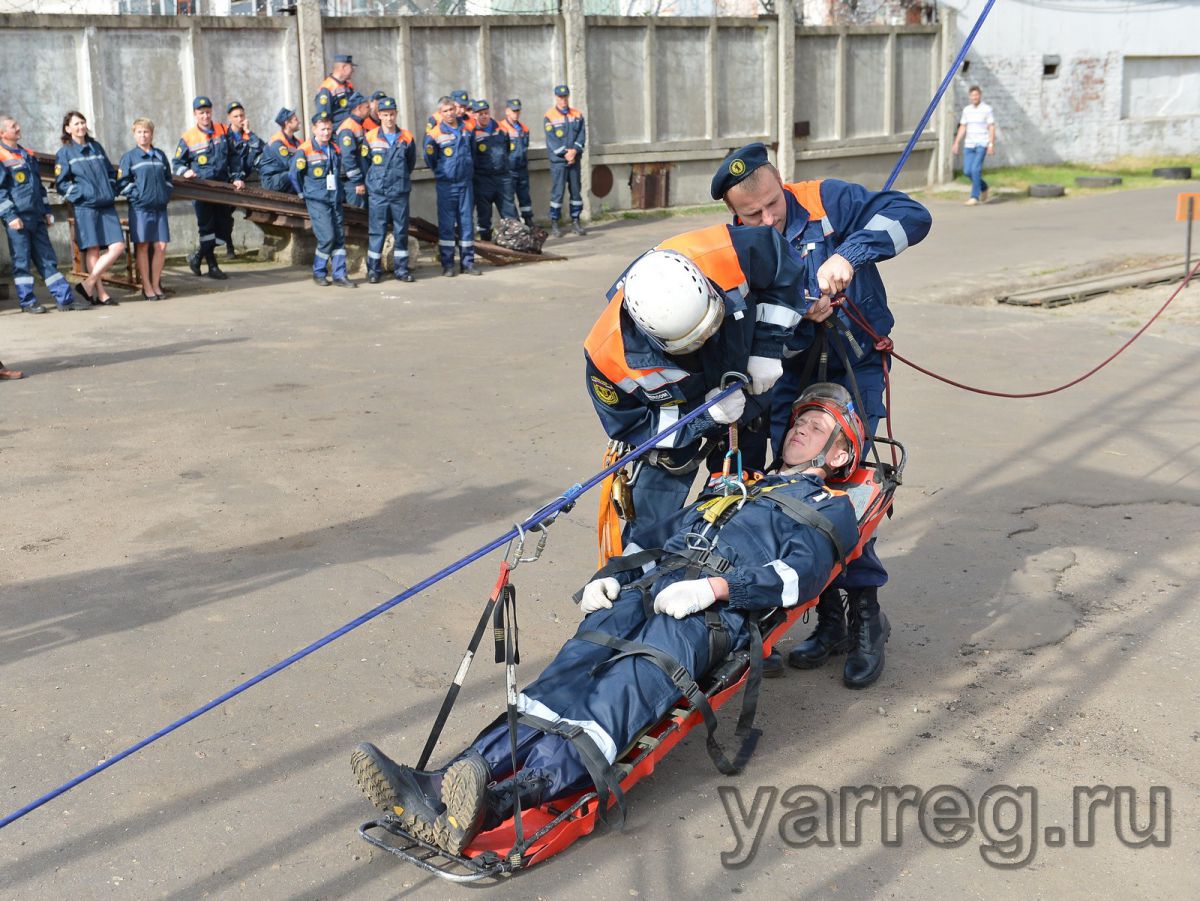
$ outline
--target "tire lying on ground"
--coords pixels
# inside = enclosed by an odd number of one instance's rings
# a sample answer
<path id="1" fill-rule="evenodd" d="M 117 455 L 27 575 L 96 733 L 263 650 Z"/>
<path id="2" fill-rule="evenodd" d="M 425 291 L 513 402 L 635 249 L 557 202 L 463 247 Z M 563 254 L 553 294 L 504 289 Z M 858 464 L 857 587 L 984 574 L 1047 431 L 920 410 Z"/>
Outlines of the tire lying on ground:
<path id="1" fill-rule="evenodd" d="M 1111 176 L 1080 176 L 1075 178 L 1075 184 L 1080 187 L 1092 188 L 1109 187 L 1122 184 L 1123 180 L 1121 177 Z"/>
<path id="2" fill-rule="evenodd" d="M 1192 167 L 1177 166 L 1179 167 L 1162 167 L 1153 169 L 1151 174 L 1155 177 L 1167 179 L 1187 180 L 1192 178 Z"/>
<path id="3" fill-rule="evenodd" d="M 1059 197 L 1065 195 L 1065 190 L 1064 186 L 1056 184 L 1031 184 L 1028 190 L 1029 196 L 1033 197 L 1044 198 Z"/>

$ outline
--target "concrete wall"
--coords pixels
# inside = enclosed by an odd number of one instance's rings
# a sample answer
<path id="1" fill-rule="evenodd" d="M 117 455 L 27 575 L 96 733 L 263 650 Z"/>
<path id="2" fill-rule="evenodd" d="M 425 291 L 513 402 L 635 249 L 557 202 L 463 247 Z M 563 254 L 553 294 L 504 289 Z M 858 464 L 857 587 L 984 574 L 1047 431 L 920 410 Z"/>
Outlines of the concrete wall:
<path id="1" fill-rule="evenodd" d="M 955 78 L 955 118 L 967 101 L 967 87 L 978 83 L 996 115 L 998 131 L 995 165 L 1068 161 L 1103 161 L 1126 155 L 1195 155 L 1200 139 L 1200 0 L 1130 4 L 1095 0 L 1087 5 L 1012 3 L 995 6 L 967 58 L 968 70 Z M 983 8 L 985 0 L 958 0 L 941 6 L 958 10 L 954 42 L 960 44 Z M 1044 69 L 1056 56 L 1058 65 L 1052 75 Z"/>
<path id="2" fill-rule="evenodd" d="M 180 134 L 191 122 L 190 99 L 199 92 L 211 96 L 220 113 L 231 98 L 245 104 L 253 128 L 266 138 L 274 129 L 273 114 L 283 105 L 309 113 L 318 76 L 335 53 L 352 53 L 359 64 L 354 83 L 365 91 L 384 89 L 398 98 L 402 125 L 419 133 L 439 96 L 457 87 L 488 98 L 498 113 L 507 97 L 521 97 L 534 138 L 531 173 L 535 210 L 543 217 L 548 206 L 549 176 L 541 129 L 542 112 L 552 104 L 552 85 L 568 80 L 588 118 L 589 140 L 584 194 L 591 211 L 627 209 L 631 206 L 630 179 L 635 164 L 669 163 L 671 205 L 707 203 L 710 175 L 729 150 L 758 139 L 776 149 L 784 173 L 837 174 L 880 185 L 937 80 L 931 62 L 940 60 L 937 27 L 779 28 L 777 16 L 700 18 L 584 17 L 580 0 L 563 0 L 563 15 L 464 17 L 381 16 L 320 18 L 317 0 L 300 0 L 298 17 L 0 15 L 0 55 L 38 61 L 0 84 L 0 109 L 21 119 L 27 147 L 54 152 L 63 111 L 80 108 L 115 161 L 130 144 L 131 119 L 146 114 L 159 125 L 155 142 L 171 153 Z M 903 185 L 925 184 L 937 142 L 927 137 L 904 175 Z M 422 167 L 416 175 L 414 213 L 433 220 L 436 212 L 432 180 Z M 172 220 L 177 244 L 194 238 L 186 206 Z M 589 191 L 593 170 L 603 166 L 613 175 L 604 197 Z M 794 22 L 792 0 L 777 0 L 781 21 Z M 808 122 L 809 137 L 792 138 L 793 123 Z M 256 230 L 248 227 L 242 240 L 254 243 Z"/>

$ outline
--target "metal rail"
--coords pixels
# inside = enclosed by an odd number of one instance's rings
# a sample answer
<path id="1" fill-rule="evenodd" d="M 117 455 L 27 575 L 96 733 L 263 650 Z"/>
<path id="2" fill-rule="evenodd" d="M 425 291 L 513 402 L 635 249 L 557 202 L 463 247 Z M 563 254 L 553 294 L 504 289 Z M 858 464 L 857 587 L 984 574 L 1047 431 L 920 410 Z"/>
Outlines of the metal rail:
<path id="1" fill-rule="evenodd" d="M 247 185 L 240 191 L 228 183 L 199 178 L 186 179 L 175 178 L 172 200 L 198 201 L 244 209 L 247 217 L 254 224 L 311 231 L 311 222 L 305 202 L 296 195 L 268 190 L 259 186 Z M 492 242 L 475 241 L 475 250 L 480 257 L 496 265 L 505 265 L 516 262 L 534 262 L 566 259 L 553 253 L 530 253 L 503 247 Z M 343 217 L 347 237 L 365 244 L 368 234 L 368 216 L 364 209 L 343 204 Z M 421 242 L 437 245 L 437 225 L 419 217 L 411 217 L 407 234 Z M 35 152 L 43 182 L 53 184 L 55 157 Z"/>

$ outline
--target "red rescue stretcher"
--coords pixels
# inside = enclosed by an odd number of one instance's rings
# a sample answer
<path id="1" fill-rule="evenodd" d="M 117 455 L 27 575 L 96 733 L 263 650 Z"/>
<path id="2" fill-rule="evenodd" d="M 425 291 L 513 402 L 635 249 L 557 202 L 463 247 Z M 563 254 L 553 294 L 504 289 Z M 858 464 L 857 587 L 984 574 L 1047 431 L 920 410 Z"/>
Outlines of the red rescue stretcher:
<path id="1" fill-rule="evenodd" d="M 600 815 L 597 792 L 593 790 L 520 812 L 520 842 L 513 817 L 494 829 L 478 834 L 460 856 L 452 855 L 409 834 L 390 813 L 361 825 L 358 832 L 371 844 L 448 881 L 466 883 L 508 875 L 548 859 L 594 830 Z M 856 511 L 859 527 L 859 542 L 846 558 L 847 562 L 857 557 L 884 517 L 890 514 L 895 490 L 901 483 L 908 453 L 898 441 L 875 437 L 873 443 L 891 446 L 900 456 L 897 463 L 885 463 L 877 456 L 835 486 L 848 493 Z M 624 793 L 649 775 L 678 743 L 704 721 L 701 711 L 681 697 L 678 705 L 634 741 L 614 763 Z M 750 651 L 736 651 L 705 677 L 703 688 L 713 711 L 721 708 L 746 685 L 750 664 Z M 816 597 L 790 608 L 777 608 L 760 619 L 764 655 L 819 601 Z M 831 582 L 842 569 L 839 563 L 829 577 Z"/>

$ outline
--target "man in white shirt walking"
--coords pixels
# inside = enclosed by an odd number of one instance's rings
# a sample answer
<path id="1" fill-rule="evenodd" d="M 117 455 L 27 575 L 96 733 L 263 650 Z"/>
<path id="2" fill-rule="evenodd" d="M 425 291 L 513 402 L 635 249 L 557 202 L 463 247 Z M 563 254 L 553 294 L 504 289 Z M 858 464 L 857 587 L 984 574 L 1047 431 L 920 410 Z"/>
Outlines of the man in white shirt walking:
<path id="1" fill-rule="evenodd" d="M 983 101 L 980 86 L 974 85 L 969 88 L 969 104 L 964 108 L 957 133 L 952 146 L 952 153 L 957 155 L 961 144 L 963 148 L 963 171 L 972 181 L 971 198 L 965 203 L 972 206 L 989 199 L 988 184 L 982 177 L 982 172 L 985 155 L 994 155 L 995 135 L 995 126 L 992 108 Z"/>

